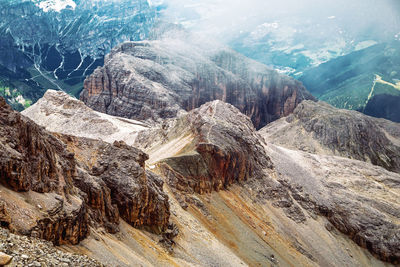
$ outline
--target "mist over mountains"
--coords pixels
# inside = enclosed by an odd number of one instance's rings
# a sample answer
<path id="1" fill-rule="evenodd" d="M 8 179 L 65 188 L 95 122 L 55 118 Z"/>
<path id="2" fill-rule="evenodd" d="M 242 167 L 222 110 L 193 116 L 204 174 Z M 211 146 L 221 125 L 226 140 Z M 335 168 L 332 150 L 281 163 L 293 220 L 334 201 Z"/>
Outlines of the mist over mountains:
<path id="1" fill-rule="evenodd" d="M 275 67 L 288 74 L 296 74 L 311 66 L 316 66 L 333 58 L 347 54 L 353 51 L 362 49 L 377 43 L 389 41 L 400 38 L 399 2 L 390 0 L 382 1 L 369 0 L 365 1 L 322 1 L 316 0 L 294 1 L 289 0 L 279 1 L 260 1 L 256 0 L 248 1 L 191 1 L 167 0 L 163 3 L 167 6 L 164 15 L 170 20 L 180 23 L 191 30 L 199 32 L 228 44 L 240 52 L 265 64 Z"/>

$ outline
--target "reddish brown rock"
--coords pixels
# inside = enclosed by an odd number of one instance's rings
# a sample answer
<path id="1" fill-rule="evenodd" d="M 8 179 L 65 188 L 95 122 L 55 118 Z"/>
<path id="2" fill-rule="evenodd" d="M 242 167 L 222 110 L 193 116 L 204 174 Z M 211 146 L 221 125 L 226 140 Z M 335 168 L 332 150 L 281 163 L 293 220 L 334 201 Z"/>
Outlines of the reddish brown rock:
<path id="1" fill-rule="evenodd" d="M 26 192 L 31 191 L 39 193 L 53 193 L 46 196 L 46 201 L 49 205 L 48 209 L 44 207 L 43 214 L 37 215 L 37 224 L 29 229 L 30 222 L 26 222 L 28 227 L 19 230 L 18 226 L 11 226 L 26 234 L 33 232 L 42 238 L 50 240 L 58 244 L 69 243 L 76 244 L 88 234 L 88 224 L 85 205 L 78 197 L 77 190 L 74 186 L 75 162 L 73 156 L 65 150 L 63 143 L 42 128 L 13 110 L 5 103 L 4 99 L 0 98 L 0 134 L 1 138 L 0 147 L 0 180 L 1 184 L 17 192 Z M 9 212 L 18 212 L 18 210 L 9 210 Z"/>
<path id="2" fill-rule="evenodd" d="M 83 102 L 91 108 L 104 113 L 129 118 L 143 120 L 157 120 L 174 117 L 182 110 L 190 111 L 210 101 L 219 100 L 232 104 L 242 112 L 250 117 L 256 128 L 261 128 L 270 122 L 290 114 L 303 99 L 314 99 L 301 83 L 289 77 L 279 73 L 228 49 L 220 49 L 216 51 L 210 51 L 182 41 L 172 40 L 163 41 L 129 42 L 114 48 L 106 58 L 104 67 L 96 69 L 94 73 L 85 80 L 84 90 L 80 97 Z"/>
<path id="3" fill-rule="evenodd" d="M 167 182 L 174 188 L 181 191 L 203 193 L 221 190 L 234 183 L 240 183 L 249 179 L 263 175 L 263 169 L 273 167 L 249 118 L 241 113 L 231 105 L 218 100 L 206 104 L 172 121 L 167 121 L 158 129 L 151 131 L 145 131 L 139 134 L 137 144 L 143 145 L 153 151 L 161 150 L 170 143 L 188 137 L 190 141 L 176 153 L 168 154 L 157 163 L 159 170 L 167 178 Z"/>
<path id="4" fill-rule="evenodd" d="M 0 99 L 0 133 L 2 137 L 0 164 L 0 179 L 1 183 L 10 187 L 16 191 L 27 191 L 31 190 L 42 193 L 54 191 L 63 192 L 69 192 L 72 187 L 72 176 L 74 168 L 73 158 L 64 150 L 62 143 L 31 121 L 22 117 L 19 113 L 13 112 L 9 106 L 5 103 L 4 99 Z M 59 176 L 61 175 L 65 179 L 64 185 L 60 185 Z"/>

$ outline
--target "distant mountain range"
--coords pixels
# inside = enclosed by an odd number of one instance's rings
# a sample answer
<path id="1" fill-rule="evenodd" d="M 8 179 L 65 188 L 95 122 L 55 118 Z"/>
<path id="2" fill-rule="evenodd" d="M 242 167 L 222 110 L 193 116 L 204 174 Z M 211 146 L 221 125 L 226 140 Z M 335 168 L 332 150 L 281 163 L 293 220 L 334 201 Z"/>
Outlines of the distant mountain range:
<path id="1" fill-rule="evenodd" d="M 83 80 L 98 67 L 104 65 L 104 56 L 115 46 L 125 41 L 137 41 L 157 38 L 160 33 L 172 27 L 185 27 L 191 30 L 199 30 L 207 20 L 216 20 L 225 15 L 220 2 L 198 3 L 190 1 L 183 6 L 172 1 L 124 0 L 120 1 L 94 0 L 89 1 L 73 0 L 14 0 L 0 2 L 2 20 L 0 26 L 0 93 L 15 109 L 22 110 L 38 100 L 47 89 L 57 89 L 78 96 L 83 88 Z M 353 15 L 361 22 L 356 24 L 350 23 L 347 17 L 328 10 L 314 16 L 280 14 L 269 10 L 263 19 L 255 18 L 238 18 L 220 27 L 207 28 L 211 40 L 219 30 L 218 38 L 240 53 L 302 81 L 308 90 L 316 97 L 337 107 L 358 110 L 370 115 L 399 121 L 398 91 L 399 69 L 398 45 L 400 37 L 397 27 L 398 18 L 386 11 L 382 11 L 388 18 L 379 25 L 370 25 L 376 20 L 374 16 L 369 24 L 359 17 L 359 12 Z M 178 24 L 166 23 L 167 27 L 155 27 L 161 20 Z M 250 12 L 258 12 L 254 7 L 248 6 Z"/>
<path id="2" fill-rule="evenodd" d="M 95 0 L 91 1 L 69 0 L 37 1 L 16 0 L 16 1 L 0 1 L 0 15 L 2 19 L 0 23 L 0 36 L 2 41 L 0 45 L 0 94 L 5 97 L 12 106 L 20 110 L 44 95 L 45 90 L 50 88 L 61 90 L 77 95 L 82 88 L 84 78 L 98 66 L 102 66 L 104 56 L 114 46 L 124 41 L 148 39 L 157 11 L 147 1 L 143 0 L 127 1 L 129 0 L 117 1 Z"/>
<path id="3" fill-rule="evenodd" d="M 400 123 L 400 41 L 394 41 L 389 43 L 379 44 L 332 60 L 306 71 L 300 79 L 311 93 L 318 98 L 340 108 L 356 110 L 364 113 L 368 115 L 389 119 Z"/>

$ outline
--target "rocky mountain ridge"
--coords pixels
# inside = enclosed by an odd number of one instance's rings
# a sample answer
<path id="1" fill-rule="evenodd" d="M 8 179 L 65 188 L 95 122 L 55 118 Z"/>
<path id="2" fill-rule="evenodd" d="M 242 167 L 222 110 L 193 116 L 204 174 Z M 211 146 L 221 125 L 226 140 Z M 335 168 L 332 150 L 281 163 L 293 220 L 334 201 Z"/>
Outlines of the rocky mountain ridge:
<path id="1" fill-rule="evenodd" d="M 79 97 L 88 106 L 98 111 L 112 115 L 133 119 L 159 121 L 165 118 L 171 118 L 184 111 L 188 111 L 198 107 L 207 102 L 214 100 L 220 100 L 232 104 L 251 118 L 256 128 L 260 128 L 268 123 L 281 117 L 289 115 L 300 102 L 305 99 L 314 99 L 298 81 L 278 73 L 261 64 L 246 58 L 226 48 L 213 49 L 196 45 L 189 41 L 167 38 L 159 41 L 128 42 L 114 48 L 106 58 L 104 67 L 96 69 L 94 73 L 85 80 L 84 90 Z"/>
<path id="2" fill-rule="evenodd" d="M 304 101 L 293 111 L 295 112 L 287 117 L 270 124 L 260 131 L 269 140 L 284 147 L 319 154 L 335 155 L 370 162 L 394 172 L 400 173 L 400 125 L 383 119 L 379 119 L 367 116 L 355 111 L 341 110 L 333 107 L 323 102 Z"/>
<path id="3" fill-rule="evenodd" d="M 125 118 L 115 117 L 102 113 L 94 111 L 76 99 L 61 91 L 48 90 L 40 100 L 34 105 L 28 109 L 21 112 L 21 114 L 29 117 L 41 126 L 45 126 L 48 131 L 81 137 L 95 139 L 99 139 L 112 144 L 115 140 L 122 141 L 129 145 L 133 145 L 138 132 L 149 128 L 149 125 L 139 121 L 131 120 Z"/>
<path id="4" fill-rule="evenodd" d="M 77 244 L 89 235 L 91 227 L 103 227 L 112 233 L 117 232 L 120 216 L 135 227 L 145 227 L 159 233 L 165 231 L 168 225 L 169 211 L 168 198 L 162 191 L 163 182 L 154 174 L 146 173 L 144 163 L 147 156 L 139 150 L 128 146 L 121 142 L 116 142 L 112 145 L 104 142 L 56 134 L 51 134 L 31 121 L 13 110 L 1 99 L 0 106 L 2 131 L 1 148 L 1 163 L 0 172 L 2 192 L 1 196 L 2 210 L 2 224 L 16 232 L 49 240 L 58 245 L 67 244 Z M 77 146 L 83 148 L 86 144 L 88 147 L 83 151 L 87 154 L 79 154 L 80 150 Z M 111 160 L 104 163 L 108 156 Z"/>
<path id="5" fill-rule="evenodd" d="M 143 255 L 143 244 L 137 240 L 144 240 L 168 262 L 184 266 L 196 263 L 206 266 L 231 262 L 234 266 L 242 264 L 252 265 L 267 262 L 275 265 L 326 266 L 350 265 L 355 266 L 386 266 L 380 259 L 397 265 L 399 256 L 398 245 L 399 226 L 397 222 L 399 201 L 397 197 L 400 179 L 400 175 L 369 163 L 341 157 L 321 154 L 319 150 L 307 152 L 287 149 L 281 146 L 263 130 L 256 132 L 250 120 L 231 105 L 216 100 L 179 117 L 165 120 L 162 124 L 132 135 L 136 144 L 149 154 L 147 168 L 159 174 L 165 182 L 164 189 L 169 198 L 171 212 L 170 221 L 174 223 L 179 231 L 167 230 L 178 235 L 173 240 L 171 255 L 163 254 L 164 249 L 154 242 L 154 237 L 147 237 L 135 230 L 129 230 L 125 224 L 120 224 L 120 231 L 126 233 L 118 238 L 94 232 L 78 246 L 67 248 L 74 251 L 89 250 L 95 258 L 113 265 L 129 260 L 141 261 L 145 265 L 159 265 L 161 260 L 155 260 L 148 249 Z M 57 119 L 46 120 L 46 109 L 54 110 L 54 106 L 40 100 L 39 107 L 33 107 L 24 112 L 27 116 L 39 110 L 44 118 L 40 119 L 41 125 L 52 128 L 57 123 Z M 47 97 L 48 102 L 67 98 L 56 92 L 48 92 L 54 97 Z M 348 113 L 349 118 L 367 119 L 366 115 Z M 395 124 L 383 128 L 395 135 Z M 119 254 L 112 251 L 122 247 L 130 253 Z M 112 248 L 101 245 L 96 239 L 104 240 Z M 341 115 L 342 111 L 331 108 L 330 113 Z M 290 131 L 280 134 L 283 139 L 290 137 Z M 320 104 L 307 101 L 303 104 L 315 105 L 317 110 Z M 76 155 L 84 155 L 91 149 L 84 149 Z M 307 112 L 297 112 L 297 116 L 306 116 Z M 81 119 L 75 123 L 86 124 L 85 120 Z M 244 157 L 243 147 L 250 156 Z M 60 111 L 64 106 L 57 104 Z M 134 240 L 128 233 L 134 233 Z M 297 109 L 302 110 L 302 103 Z M 64 114 L 58 111 L 60 117 Z M 86 130 L 82 134 L 91 132 Z"/>
<path id="6" fill-rule="evenodd" d="M 135 40 L 142 40 L 149 37 L 156 19 L 157 9 L 144 0 L 130 1 L 106 1 L 102 0 L 88 1 L 73 1 L 73 7 L 57 10 L 49 7 L 57 7 L 56 3 L 48 1 L 36 1 L 14 0 L 0 2 L 2 20 L 0 24 L 0 34 L 2 41 L 0 45 L 0 87 L 6 87 L 15 92 L 8 94 L 0 93 L 15 108 L 22 110 L 30 103 L 34 103 L 41 98 L 47 89 L 63 90 L 78 95 L 82 89 L 84 79 L 98 66 L 102 65 L 105 54 L 109 52 L 111 48 L 124 41 Z M 22 100 L 16 96 L 23 96 Z"/>

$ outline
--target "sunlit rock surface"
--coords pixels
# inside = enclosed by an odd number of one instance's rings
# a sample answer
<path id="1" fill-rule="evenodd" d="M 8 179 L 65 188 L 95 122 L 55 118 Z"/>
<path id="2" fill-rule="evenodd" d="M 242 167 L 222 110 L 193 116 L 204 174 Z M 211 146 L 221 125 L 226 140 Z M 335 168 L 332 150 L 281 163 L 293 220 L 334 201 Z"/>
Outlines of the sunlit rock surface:
<path id="1" fill-rule="evenodd" d="M 39 101 L 29 108 L 23 111 L 22 114 L 30 118 L 40 125 L 45 127 L 48 131 L 62 133 L 76 136 L 96 139 L 100 139 L 111 144 L 116 140 L 123 141 L 130 145 L 134 143 L 137 132 L 147 129 L 151 127 L 143 122 L 111 116 L 103 113 L 97 112 L 84 105 L 84 103 L 72 97 L 66 93 L 61 91 L 48 90 L 45 94 Z"/>
<path id="2" fill-rule="evenodd" d="M 110 265 L 129 266 L 129 262 L 137 262 L 144 266 L 175 264 L 181 266 L 247 265 L 310 266 L 386 266 L 399 263 L 399 191 L 400 175 L 367 162 L 336 156 L 317 150 L 307 152 L 284 148 L 265 129 L 256 132 L 249 119 L 233 106 L 221 101 L 214 101 L 174 118 L 163 121 L 160 125 L 145 129 L 135 136 L 135 145 L 140 146 L 149 156 L 145 166 L 157 174 L 165 181 L 163 190 L 168 196 L 170 211 L 170 222 L 165 233 L 173 240 L 137 229 L 124 222 L 119 223 L 119 234 L 109 234 L 97 229 L 77 246 L 64 247 L 69 251 L 88 253 L 101 262 Z M 80 162 L 98 162 L 90 168 L 96 173 L 105 168 L 97 168 L 101 158 L 107 159 L 106 153 L 93 161 L 92 151 L 98 151 L 96 141 L 81 144 L 69 141 L 67 146 L 74 150 Z M 292 131 L 280 132 L 282 140 L 289 140 Z M 395 128 L 385 127 L 386 131 L 395 136 Z M 320 107 L 317 102 L 315 109 L 325 114 L 324 106 Z M 114 158 L 123 166 L 118 153 Z M 61 94 L 55 94 L 54 98 L 65 99 Z M 330 112 L 334 114 L 342 112 L 332 108 Z M 356 119 L 370 119 L 361 114 Z M 55 124 L 57 120 L 48 120 L 50 125 Z M 213 150 L 201 150 L 204 146 Z M 307 100 L 304 104 L 315 105 Z M 49 102 L 58 102 L 54 99 Z"/>

